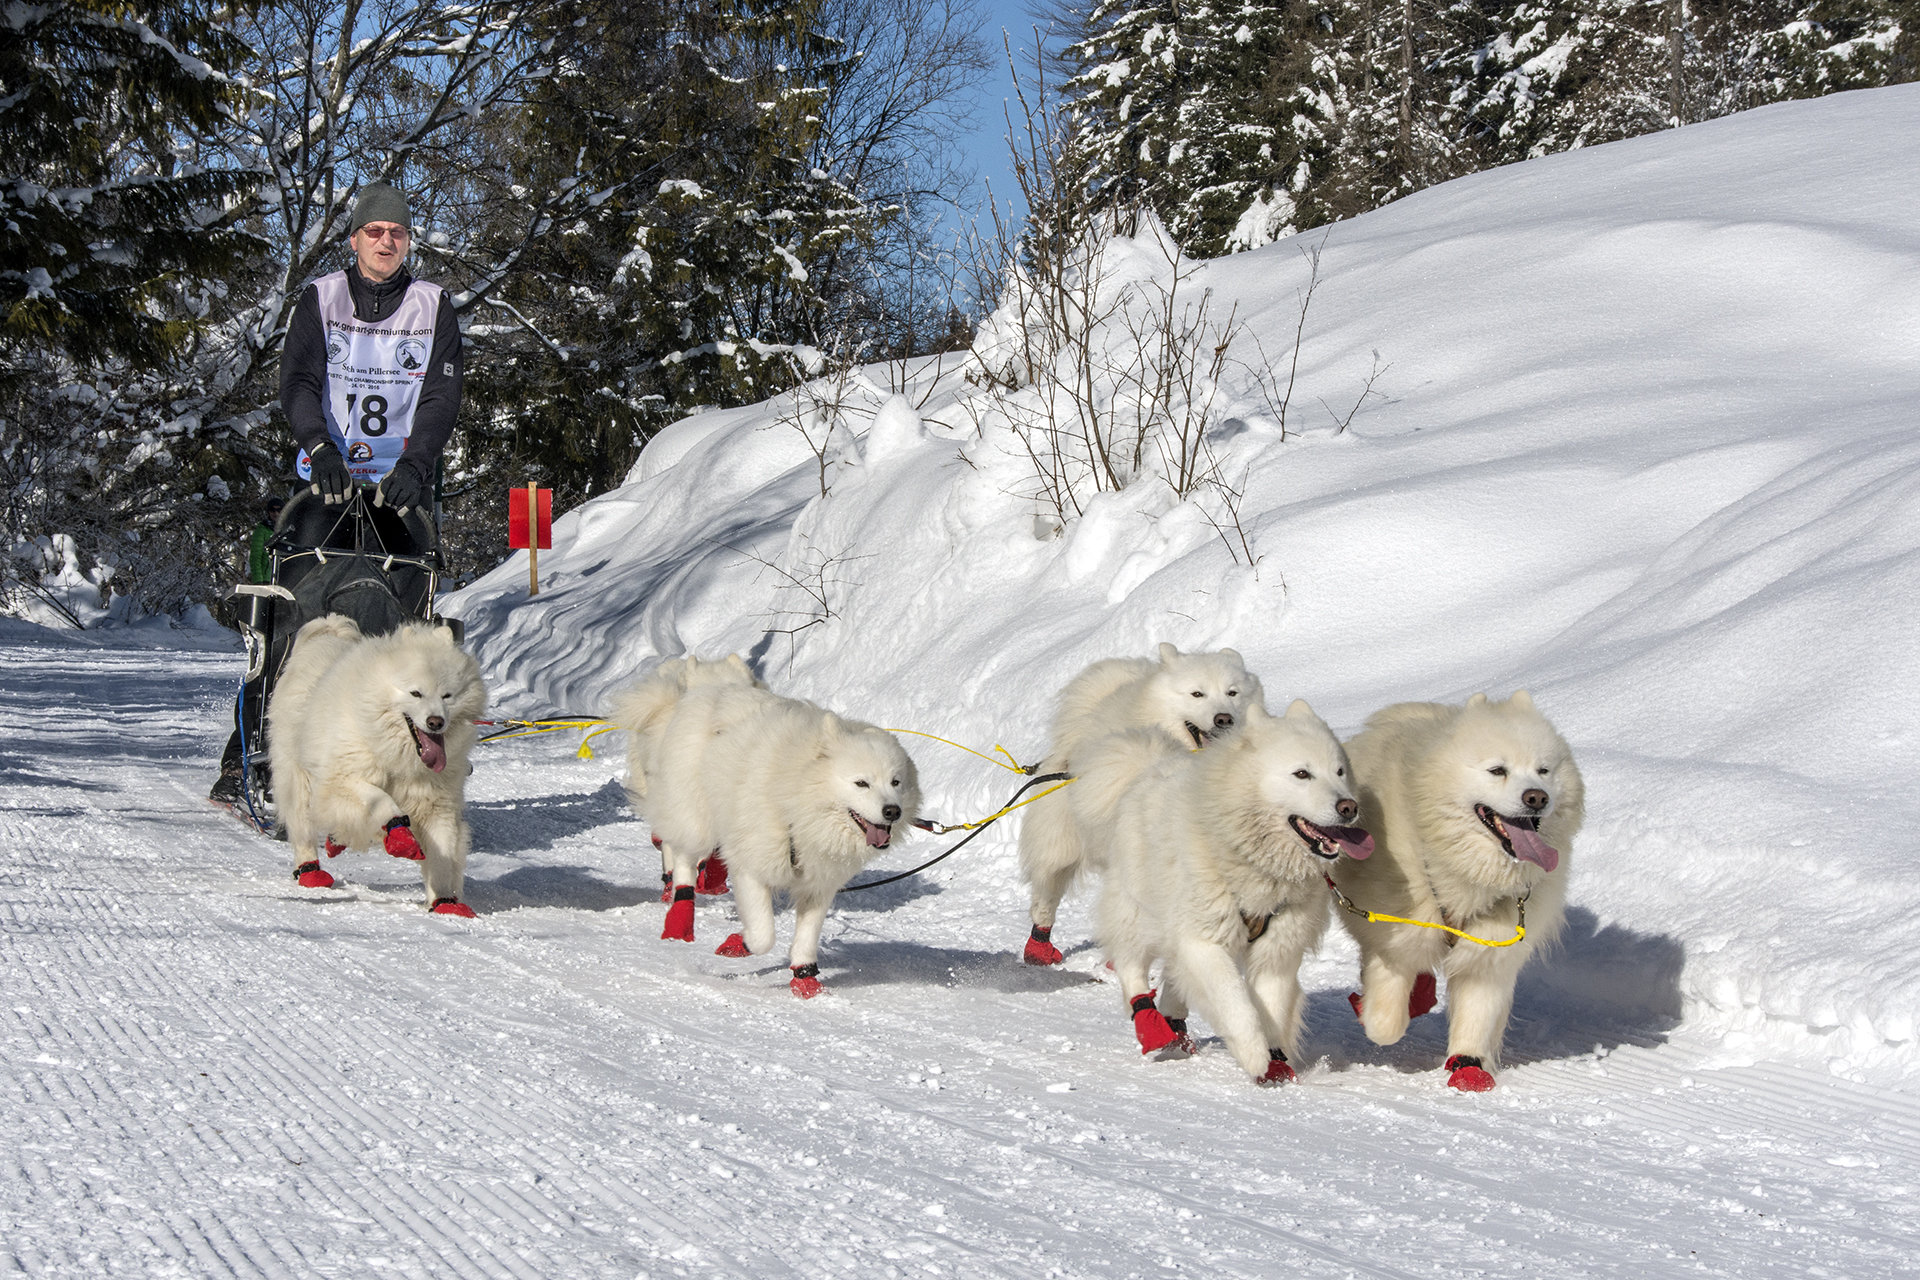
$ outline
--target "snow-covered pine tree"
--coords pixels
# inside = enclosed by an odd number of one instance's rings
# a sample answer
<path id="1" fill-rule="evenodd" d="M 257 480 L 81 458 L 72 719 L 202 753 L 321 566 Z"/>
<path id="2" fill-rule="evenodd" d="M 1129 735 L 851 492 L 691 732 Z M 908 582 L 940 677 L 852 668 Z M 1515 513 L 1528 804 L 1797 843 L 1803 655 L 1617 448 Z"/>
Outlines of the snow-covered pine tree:
<path id="1" fill-rule="evenodd" d="M 214 5 L 192 1 L 156 6 L 113 0 L 52 0 L 0 9 L 0 218 L 0 352 L 11 364 L 39 351 L 93 366 L 116 358 L 151 367 L 179 350 L 204 313 L 206 284 L 236 270 L 261 244 L 235 225 L 244 196 L 259 184 L 259 175 L 232 165 L 211 165 L 190 154 L 192 139 L 213 134 L 244 104 L 246 92 L 233 76 L 250 53 Z"/>
<path id="2" fill-rule="evenodd" d="M 851 70 L 843 51 L 817 34 L 817 0 L 570 0 L 551 19 L 560 66 L 513 123 L 513 187 L 527 193 L 574 183 L 595 194 L 550 240 L 530 253 L 496 296 L 518 319 L 476 335 L 490 353 L 469 378 L 472 392 L 497 409 L 490 419 L 512 468 L 541 474 L 573 499 L 618 485 L 651 430 L 702 405 L 730 405 L 758 399 L 790 383 L 829 320 L 831 260 L 880 215 L 817 161 L 818 107 L 833 78 Z"/>
<path id="3" fill-rule="evenodd" d="M 1161 0 L 1100 0 L 1077 21 L 1079 34 L 1065 52 L 1072 71 L 1068 89 L 1098 165 L 1100 201 L 1109 209 L 1151 208 L 1186 252 L 1203 256 L 1249 248 L 1354 211 L 1337 161 L 1353 114 L 1355 89 L 1364 69 L 1358 4 L 1352 0 L 1196 0 L 1184 4 Z"/>
<path id="4" fill-rule="evenodd" d="M 145 394 L 165 390 L 167 366 L 187 357 L 224 313 L 227 282 L 254 269 L 266 245 L 239 225 L 260 175 L 205 148 L 253 104 L 241 78 L 251 51 L 231 27 L 231 12 L 194 0 L 157 7 L 114 0 L 52 0 L 0 9 L 0 338 L 0 606 L 70 623 L 97 618 L 130 578 L 143 578 L 162 601 L 177 609 L 200 597 L 201 576 L 180 563 L 207 542 L 206 507 L 229 493 L 206 466 L 181 467 L 175 454 L 189 414 L 162 401 L 155 417 L 137 425 L 128 409 Z"/>

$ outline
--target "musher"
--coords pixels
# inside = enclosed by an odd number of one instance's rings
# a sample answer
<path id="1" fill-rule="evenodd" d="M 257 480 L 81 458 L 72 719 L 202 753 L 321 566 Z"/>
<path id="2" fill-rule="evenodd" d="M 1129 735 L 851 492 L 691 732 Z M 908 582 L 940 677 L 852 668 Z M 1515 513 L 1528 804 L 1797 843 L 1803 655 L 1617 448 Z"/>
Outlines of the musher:
<path id="1" fill-rule="evenodd" d="M 310 284 L 291 316 L 281 362 L 281 403 L 297 445 L 296 472 L 321 502 L 299 504 L 284 532 L 295 545 L 332 545 L 329 538 L 357 485 L 377 485 L 372 501 L 374 524 L 386 549 L 402 554 L 425 553 L 401 518 L 417 507 L 431 511 L 436 464 L 453 432 L 461 401 L 463 368 L 462 338 L 450 301 L 441 287 L 412 277 L 404 267 L 411 243 L 411 211 L 405 195 L 385 183 L 372 183 L 361 191 L 352 211 L 348 236 L 353 263 Z M 234 728 L 209 800 L 233 806 L 241 802 L 243 750 L 238 706 Z"/>

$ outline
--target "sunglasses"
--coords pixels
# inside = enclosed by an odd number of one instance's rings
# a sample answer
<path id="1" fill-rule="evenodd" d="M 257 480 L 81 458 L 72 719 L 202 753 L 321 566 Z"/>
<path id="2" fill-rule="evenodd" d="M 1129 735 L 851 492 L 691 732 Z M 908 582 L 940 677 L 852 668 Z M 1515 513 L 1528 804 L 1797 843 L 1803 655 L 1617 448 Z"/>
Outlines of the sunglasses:
<path id="1" fill-rule="evenodd" d="M 408 228 L 397 226 L 377 226 L 369 224 L 359 228 L 359 232 L 375 242 L 390 237 L 396 242 L 410 238 Z"/>

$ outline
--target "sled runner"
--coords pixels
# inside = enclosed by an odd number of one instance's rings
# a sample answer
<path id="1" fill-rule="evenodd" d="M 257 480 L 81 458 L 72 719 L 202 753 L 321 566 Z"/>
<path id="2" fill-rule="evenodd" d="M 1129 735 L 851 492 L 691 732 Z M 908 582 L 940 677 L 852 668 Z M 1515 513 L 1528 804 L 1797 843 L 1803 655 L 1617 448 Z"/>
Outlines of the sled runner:
<path id="1" fill-rule="evenodd" d="M 372 505 L 372 488 L 360 488 L 341 506 L 328 506 L 321 497 L 302 488 L 281 509 L 251 568 L 256 581 L 236 585 L 232 594 L 241 600 L 240 624 L 249 661 L 236 701 L 241 771 L 241 817 L 279 836 L 272 805 L 265 736 L 266 708 L 296 634 L 306 622 L 333 613 L 351 618 L 367 636 L 385 634 L 412 620 L 440 621 L 462 639 L 459 620 L 435 618 L 434 601 L 443 567 L 435 512 L 417 506 L 402 516 Z"/>

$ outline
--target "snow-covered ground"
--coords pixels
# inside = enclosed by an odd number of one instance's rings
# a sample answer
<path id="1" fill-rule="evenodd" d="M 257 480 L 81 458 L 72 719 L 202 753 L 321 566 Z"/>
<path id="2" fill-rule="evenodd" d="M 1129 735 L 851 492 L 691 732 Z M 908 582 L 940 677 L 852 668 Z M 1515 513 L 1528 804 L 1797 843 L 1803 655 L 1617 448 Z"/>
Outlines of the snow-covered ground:
<path id="1" fill-rule="evenodd" d="M 0 632 L 0 907 L 0 1275 L 927 1276 L 1909 1275 L 1920 1238 L 1920 1048 L 1915 1047 L 1920 660 L 1909 635 L 1920 613 L 1920 86 L 1793 104 L 1453 182 L 1326 232 L 1285 443 L 1250 384 L 1235 386 L 1220 448 L 1250 468 L 1240 513 L 1257 566 L 1237 562 L 1195 509 L 1136 486 L 1042 539 L 1018 459 L 951 365 L 887 408 L 884 369 L 849 407 L 866 440 L 833 456 L 827 497 L 788 402 L 690 418 L 650 445 L 630 485 L 560 520 L 536 601 L 516 560 L 455 599 L 503 711 L 592 713 L 661 655 L 753 651 L 774 687 L 880 723 L 1037 758 L 1055 692 L 1087 661 L 1174 644 L 1238 647 L 1277 700 L 1303 695 L 1342 733 L 1388 702 L 1528 687 L 1574 746 L 1589 784 L 1566 943 L 1523 977 L 1499 1089 L 1471 1097 L 1444 1088 L 1442 1018 L 1426 1017 L 1391 1050 L 1369 1044 L 1346 1006 L 1354 953 L 1337 931 L 1307 967 L 1309 1053 L 1298 1085 L 1257 1091 L 1214 1041 L 1189 1062 L 1143 1062 L 1088 936 L 1084 895 L 1063 912 L 1064 971 L 1026 968 L 1011 819 L 924 875 L 840 901 L 822 945 L 825 998 L 794 1001 L 779 962 L 713 956 L 732 919 L 724 900 L 702 900 L 696 946 L 660 940 L 655 858 L 620 795 L 618 737 L 585 761 L 558 735 L 484 747 L 473 782 L 472 923 L 425 915 L 410 866 L 357 856 L 337 892 L 297 891 L 286 853 L 204 805 L 238 656 L 13 626 Z M 1199 268 L 1270 353 L 1290 351 L 1309 265 L 1295 242 Z M 909 738 L 935 817 L 977 818 L 1010 792 L 1012 775 L 929 739 Z M 1374 363 L 1384 395 L 1335 432 Z M 881 859 L 902 868 L 940 847 L 923 838 Z"/>

